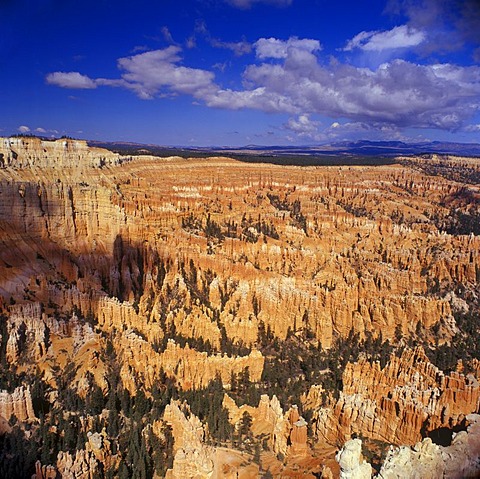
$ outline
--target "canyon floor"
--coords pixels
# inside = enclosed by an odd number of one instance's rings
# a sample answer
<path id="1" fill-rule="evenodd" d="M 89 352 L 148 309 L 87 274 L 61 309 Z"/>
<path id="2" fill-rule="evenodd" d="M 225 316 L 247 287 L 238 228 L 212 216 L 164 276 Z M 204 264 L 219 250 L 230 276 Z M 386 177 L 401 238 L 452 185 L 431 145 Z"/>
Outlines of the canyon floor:
<path id="1" fill-rule="evenodd" d="M 68 139 L 50 141 L 30 137 L 0 138 L 0 477 L 11 478 L 229 478 L 435 478 L 480 477 L 480 159 L 436 155 L 398 158 L 384 165 L 292 166 L 243 162 L 221 157 L 203 159 L 123 155 Z"/>

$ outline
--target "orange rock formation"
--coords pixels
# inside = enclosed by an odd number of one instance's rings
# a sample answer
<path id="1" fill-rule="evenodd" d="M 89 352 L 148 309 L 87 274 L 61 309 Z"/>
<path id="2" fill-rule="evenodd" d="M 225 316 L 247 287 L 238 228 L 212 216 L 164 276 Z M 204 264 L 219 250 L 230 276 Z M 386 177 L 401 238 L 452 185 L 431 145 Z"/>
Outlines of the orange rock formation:
<path id="1" fill-rule="evenodd" d="M 473 203 L 480 197 L 479 186 L 430 175 L 412 165 L 302 167 L 246 163 L 225 158 L 200 159 L 125 157 L 69 139 L 46 141 L 33 138 L 0 139 L 0 302 L 5 360 L 19 372 L 39 371 L 53 391 L 62 368 L 73 370 L 72 386 L 84 398 L 90 387 L 90 376 L 106 395 L 110 390 L 104 351 L 109 344 L 119 359 L 121 383 L 134 396 L 140 388 L 148 395 L 164 373 L 182 390 L 200 389 L 219 376 L 224 385 L 248 368 L 251 382 L 260 382 L 266 358 L 259 350 L 259 332 L 267 331 L 280 342 L 291 335 L 327 349 L 353 332 L 365 337 L 388 339 L 397 344 L 416 339 L 420 330 L 424 341 L 437 346 L 450 343 L 458 328 L 452 312 L 465 306 L 455 294 L 460 286 L 474 292 L 480 272 L 480 236 L 445 233 L 439 225 L 466 195 Z M 430 364 L 421 349 L 405 349 L 401 357 L 392 356 L 385 369 L 364 359 L 346 366 L 339 401 L 323 402 L 321 384 L 306 394 L 304 407 L 313 410 L 315 439 L 320 443 L 343 444 L 353 432 L 390 443 L 412 445 L 434 429 L 459 425 L 468 414 L 479 410 L 478 362 L 473 375 L 445 374 Z M 307 425 L 294 408 L 284 412 L 275 397 L 263 396 L 258 407 L 240 408 L 225 399 L 232 423 L 236 423 L 246 409 L 253 417 L 253 434 L 268 433 L 271 452 L 288 458 L 308 456 Z M 207 475 L 227 459 L 243 461 L 241 453 L 203 445 L 201 424 L 191 425 L 177 403 L 171 403 L 165 414 L 175 433 L 175 463 L 170 478 Z M 35 419 L 27 388 L 0 393 L 0 414 L 8 419 L 13 412 L 22 422 Z M 55 467 L 59 470 L 93 470 L 106 459 L 89 446 L 73 455 L 66 451 Z M 48 477 L 49 472 L 38 466 L 37 477 Z M 252 465 L 246 474 L 257 474 L 260 466 Z M 202 473 L 194 463 L 201 457 Z M 284 477 L 297 477 L 292 469 Z M 46 400 L 55 403 L 55 393 Z M 271 462 L 280 471 L 277 458 Z"/>
<path id="2" fill-rule="evenodd" d="M 0 416 L 8 420 L 14 415 L 19 421 L 33 421 L 36 419 L 32 404 L 31 394 L 29 388 L 25 388 L 21 386 L 15 389 L 11 394 L 6 391 L 0 391 Z"/>
<path id="3" fill-rule="evenodd" d="M 401 357 L 393 355 L 383 371 L 378 363 L 371 364 L 365 359 L 353 364 L 348 364 L 343 375 L 343 390 L 337 403 L 331 408 L 319 408 L 316 426 L 318 436 L 330 443 L 345 442 L 353 433 L 394 444 L 414 444 L 422 439 L 422 435 L 442 427 L 452 428 L 460 424 L 470 412 L 478 411 L 480 407 L 480 385 L 473 376 L 465 376 L 454 372 L 447 376 L 429 362 L 422 349 L 418 346 L 415 350 L 405 349 Z"/>

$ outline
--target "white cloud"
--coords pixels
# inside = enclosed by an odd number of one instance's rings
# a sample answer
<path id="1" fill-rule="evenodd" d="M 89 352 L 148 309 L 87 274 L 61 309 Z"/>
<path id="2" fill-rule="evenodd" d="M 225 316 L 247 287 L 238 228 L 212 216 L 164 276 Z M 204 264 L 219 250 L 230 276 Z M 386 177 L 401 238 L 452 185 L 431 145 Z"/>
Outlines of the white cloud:
<path id="1" fill-rule="evenodd" d="M 465 127 L 464 130 L 468 132 L 480 132 L 480 124 L 470 124 Z"/>
<path id="2" fill-rule="evenodd" d="M 384 138 L 400 140 L 406 140 L 407 138 L 402 135 L 398 127 L 392 124 L 375 122 L 346 122 L 345 123 L 333 122 L 329 127 L 324 130 L 324 134 L 329 140 L 334 141 L 348 140 L 352 138 L 357 138 L 359 137 L 366 140 L 379 140 Z"/>
<path id="3" fill-rule="evenodd" d="M 83 75 L 78 72 L 55 72 L 47 75 L 46 80 L 48 84 L 59 86 L 64 88 L 81 89 L 93 89 L 97 87 L 96 82 L 85 75 Z"/>
<path id="4" fill-rule="evenodd" d="M 18 127 L 18 131 L 21 133 L 27 133 L 31 131 L 29 127 L 24 125 Z"/>
<path id="5" fill-rule="evenodd" d="M 228 49 L 234 52 L 235 56 L 241 56 L 250 53 L 252 50 L 252 45 L 246 41 L 234 42 L 224 42 L 217 39 L 211 38 L 209 41 L 210 45 L 215 48 L 221 48 Z"/>
<path id="6" fill-rule="evenodd" d="M 292 38 L 285 40 L 272 38 L 259 40 L 254 44 L 257 61 L 245 68 L 243 75 L 243 88 L 236 90 L 226 89 L 217 84 L 213 72 L 181 65 L 181 47 L 175 46 L 118 59 L 119 79 L 91 79 L 74 72 L 88 84 L 127 88 L 144 99 L 184 94 L 211 107 L 227 109 L 252 109 L 276 113 L 288 113 L 297 117 L 285 126 L 304 134 L 317 125 L 310 118 L 316 114 L 336 118 L 343 118 L 356 125 L 372 124 L 399 127 L 419 127 L 457 130 L 480 109 L 480 66 L 464 67 L 447 64 L 421 65 L 401 60 L 387 62 L 374 69 L 360 68 L 336 61 L 326 64 L 314 54 L 322 47 L 317 40 Z M 58 81 L 58 86 L 81 88 L 76 82 Z M 60 73 L 63 79 L 69 73 Z M 57 78 L 55 72 L 48 77 Z"/>
<path id="7" fill-rule="evenodd" d="M 131 53 L 135 53 L 135 54 L 149 50 L 149 48 L 145 45 L 136 45 L 131 51 Z"/>
<path id="8" fill-rule="evenodd" d="M 436 0 L 388 0 L 386 9 L 386 13 L 407 17 L 409 26 L 428 33 L 428 37 L 419 50 L 421 54 L 426 55 L 436 52 L 450 52 L 462 49 L 468 43 L 475 47 L 480 45 L 480 4 L 478 0 L 460 0 L 456 1 Z M 475 51 L 473 55 L 475 60 Z"/>
<path id="9" fill-rule="evenodd" d="M 480 107 L 480 67 L 465 68 L 446 64 L 442 65 L 424 66 L 400 60 L 385 63 L 375 70 L 358 68 L 340 63 L 324 66 L 310 57 L 299 57 L 293 52 L 288 54 L 283 64 L 264 63 L 260 65 L 250 65 L 245 72 L 245 79 L 251 90 L 257 92 L 257 108 L 297 114 L 317 113 L 333 117 L 344 117 L 360 121 L 390 122 L 397 125 L 451 129 L 457 128 Z M 232 92 L 230 96 L 245 97 L 247 92 Z"/>
<path id="10" fill-rule="evenodd" d="M 123 70 L 122 79 L 117 81 L 117 85 L 134 90 L 140 98 L 150 99 L 166 88 L 169 92 L 188 94 L 196 97 L 201 95 L 201 90 L 210 90 L 214 77 L 214 73 L 205 70 L 190 68 L 176 65 L 180 60 L 179 54 L 181 50 L 178 46 L 171 46 L 165 49 L 152 51 L 129 57 L 118 59 L 118 67 Z"/>
<path id="11" fill-rule="evenodd" d="M 363 31 L 356 35 L 353 39 L 349 40 L 344 49 L 346 51 L 350 51 L 356 48 L 366 51 L 380 51 L 393 49 L 408 48 L 414 47 L 419 45 L 425 41 L 426 37 L 425 33 L 407 25 L 401 25 L 387 31 Z"/>
<path id="12" fill-rule="evenodd" d="M 47 131 L 43 128 L 39 127 L 34 130 L 38 133 L 47 133 Z"/>
<path id="13" fill-rule="evenodd" d="M 293 0 L 226 0 L 226 2 L 235 7 L 242 9 L 247 9 L 251 8 L 253 4 L 262 3 L 271 5 L 279 7 L 285 7 L 291 5 Z"/>
<path id="14" fill-rule="evenodd" d="M 117 61 L 118 68 L 122 71 L 121 78 L 115 79 L 108 79 L 102 78 L 92 79 L 77 72 L 56 72 L 46 75 L 47 83 L 66 88 L 80 89 L 85 88 L 95 88 L 99 86 L 120 87 L 132 90 L 142 99 L 151 99 L 155 97 L 180 93 L 200 97 L 206 93 L 202 90 L 207 90 L 213 87 L 214 74 L 210 71 L 179 66 L 181 48 L 177 46 L 170 46 L 164 49 L 151 51 L 122 58 Z"/>
<path id="15" fill-rule="evenodd" d="M 296 51 L 297 53 L 300 52 L 312 53 L 321 50 L 321 45 L 318 40 L 308 39 L 299 39 L 296 37 L 292 37 L 285 41 L 274 38 L 261 38 L 254 44 L 256 55 L 259 59 L 275 58 L 276 59 L 283 59 L 288 57 L 289 53 Z"/>
<path id="16" fill-rule="evenodd" d="M 294 132 L 301 137 L 314 137 L 318 133 L 320 124 L 319 122 L 311 120 L 308 114 L 299 115 L 297 119 L 291 117 L 288 121 L 284 126 L 289 130 Z"/>

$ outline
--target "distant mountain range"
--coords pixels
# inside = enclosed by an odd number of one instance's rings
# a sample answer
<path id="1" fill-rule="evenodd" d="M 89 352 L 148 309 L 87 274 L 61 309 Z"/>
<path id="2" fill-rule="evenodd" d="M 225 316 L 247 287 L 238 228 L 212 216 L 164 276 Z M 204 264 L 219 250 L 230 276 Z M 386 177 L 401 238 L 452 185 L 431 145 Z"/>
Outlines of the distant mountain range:
<path id="1" fill-rule="evenodd" d="M 267 146 L 249 145 L 237 148 L 227 147 L 168 147 L 150 144 L 145 144 L 122 142 L 107 142 L 89 141 L 89 145 L 102 147 L 127 154 L 149 154 L 162 156 L 171 155 L 205 157 L 219 154 L 239 157 L 248 161 L 248 157 L 263 158 L 268 161 L 276 158 L 311 157 L 329 157 L 342 156 L 359 157 L 390 158 L 403 155 L 436 154 L 447 154 L 465 156 L 480 156 L 480 143 L 465 143 L 443 142 L 438 141 L 418 143 L 407 143 L 399 141 L 371 141 L 363 140 L 351 142 L 341 142 L 317 146 Z"/>
<path id="2" fill-rule="evenodd" d="M 480 155 L 480 144 L 444 142 L 439 142 L 407 143 L 399 141 L 371 141 L 363 140 L 352 142 L 341 142 L 318 146 L 289 147 L 279 146 L 273 146 L 269 147 L 250 145 L 243 148 L 222 148 L 216 149 L 222 151 L 230 151 L 235 152 L 246 151 L 253 152 L 257 154 L 264 152 L 268 154 L 283 154 L 330 155 L 335 154 L 377 156 L 390 156 L 437 153 L 438 154 L 450 154 L 472 156 Z"/>

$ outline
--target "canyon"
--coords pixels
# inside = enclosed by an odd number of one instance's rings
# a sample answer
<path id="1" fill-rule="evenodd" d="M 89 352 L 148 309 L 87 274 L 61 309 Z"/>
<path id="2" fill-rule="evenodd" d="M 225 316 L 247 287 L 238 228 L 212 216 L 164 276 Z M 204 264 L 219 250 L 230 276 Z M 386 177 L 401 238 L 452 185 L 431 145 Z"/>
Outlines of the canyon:
<path id="1" fill-rule="evenodd" d="M 2 477 L 207 478 L 419 477 L 423 462 L 435 459 L 437 477 L 478 477 L 479 469 L 480 357 L 480 230 L 480 159 L 448 156 L 406 157 L 385 164 L 326 166 L 287 166 L 239 161 L 223 157 L 198 158 L 134 156 L 92 147 L 80 139 L 0 138 L 0 448 Z M 462 465 L 453 469 L 448 458 L 455 456 Z"/>

